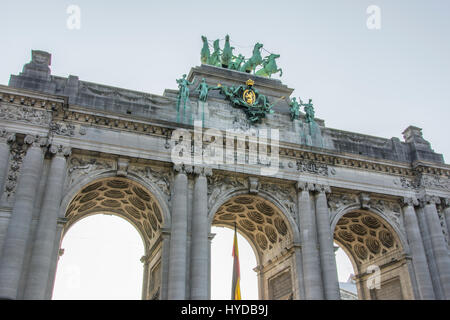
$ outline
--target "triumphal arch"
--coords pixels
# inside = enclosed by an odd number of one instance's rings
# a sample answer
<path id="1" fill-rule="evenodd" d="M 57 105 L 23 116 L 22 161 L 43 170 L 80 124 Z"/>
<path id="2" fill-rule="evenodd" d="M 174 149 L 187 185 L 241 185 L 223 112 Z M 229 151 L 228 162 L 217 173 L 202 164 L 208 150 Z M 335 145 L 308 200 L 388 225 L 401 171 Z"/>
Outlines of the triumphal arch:
<path id="1" fill-rule="evenodd" d="M 420 128 L 410 126 L 403 132 L 404 140 L 376 137 L 329 128 L 324 121 L 315 117 L 313 100 L 293 97 L 293 90 L 271 75 L 284 72 L 276 66 L 277 54 L 262 57 L 263 44 L 256 44 L 251 58 L 235 55 L 227 37 L 223 49 L 217 40 L 212 46 L 204 36 L 201 63 L 176 81 L 177 90 L 168 89 L 161 95 L 138 92 L 80 80 L 77 76 L 61 77 L 50 74 L 51 54 L 32 50 L 32 58 L 18 75 L 12 75 L 8 86 L 0 86 L 0 299 L 51 299 L 62 238 L 77 221 L 93 214 L 112 214 L 124 218 L 137 229 L 145 245 L 143 299 L 210 299 L 211 226 L 235 227 L 249 241 L 256 255 L 260 299 L 340 299 L 334 242 L 344 249 L 352 261 L 359 299 L 450 299 L 450 262 L 448 245 L 450 222 L 450 167 L 424 138 Z"/>

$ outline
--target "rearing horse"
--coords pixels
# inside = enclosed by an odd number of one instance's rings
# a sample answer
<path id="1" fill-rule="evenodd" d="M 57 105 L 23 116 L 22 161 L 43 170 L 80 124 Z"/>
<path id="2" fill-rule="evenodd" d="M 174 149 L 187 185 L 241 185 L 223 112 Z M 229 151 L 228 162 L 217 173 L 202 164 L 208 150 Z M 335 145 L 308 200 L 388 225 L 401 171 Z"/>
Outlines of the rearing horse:
<path id="1" fill-rule="evenodd" d="M 280 78 L 283 74 L 282 69 L 278 69 L 275 59 L 277 59 L 281 56 L 277 54 L 271 54 L 263 60 L 263 68 L 260 70 L 256 72 L 256 75 L 270 78 L 272 74 L 274 74 L 278 72 L 280 72 Z"/>
<path id="2" fill-rule="evenodd" d="M 257 66 L 261 64 L 263 61 L 262 57 L 260 52 L 263 46 L 263 44 L 257 43 L 254 47 L 252 57 L 241 67 L 240 71 L 243 71 L 249 73 L 252 71 L 254 72 Z"/>
<path id="3" fill-rule="evenodd" d="M 207 64 L 211 54 L 209 48 L 209 46 L 207 38 L 204 36 L 201 37 L 203 42 L 203 47 L 201 51 L 201 63 L 203 64 Z"/>

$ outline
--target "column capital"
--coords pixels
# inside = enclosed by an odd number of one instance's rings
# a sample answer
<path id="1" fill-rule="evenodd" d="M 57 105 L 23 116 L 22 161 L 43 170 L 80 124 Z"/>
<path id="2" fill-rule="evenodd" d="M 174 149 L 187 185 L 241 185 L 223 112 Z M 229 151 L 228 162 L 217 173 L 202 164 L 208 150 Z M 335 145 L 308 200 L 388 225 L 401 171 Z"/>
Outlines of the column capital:
<path id="1" fill-rule="evenodd" d="M 185 174 L 185 175 L 193 173 L 194 167 L 190 165 L 180 164 L 176 164 L 175 166 L 174 164 L 173 170 L 177 173 L 181 174 Z"/>
<path id="2" fill-rule="evenodd" d="M 404 197 L 404 198 L 400 200 L 400 204 L 404 207 L 408 207 L 409 206 L 414 207 L 419 205 L 419 202 L 416 197 Z"/>
<path id="3" fill-rule="evenodd" d="M 195 166 L 194 168 L 193 166 L 193 171 L 194 175 L 199 176 L 205 177 L 209 177 L 212 176 L 213 172 L 212 173 L 212 168 L 203 166 Z"/>
<path id="4" fill-rule="evenodd" d="M 302 191 L 314 191 L 315 189 L 315 187 L 313 183 L 301 181 L 298 181 L 296 184 L 296 186 L 297 190 Z"/>
<path id="5" fill-rule="evenodd" d="M 66 146 L 53 144 L 51 146 L 50 144 L 49 151 L 50 153 L 56 156 L 63 157 L 69 157 L 72 153 L 72 152 L 71 148 Z"/>
<path id="6" fill-rule="evenodd" d="M 421 205 L 424 206 L 431 204 L 432 205 L 440 204 L 440 198 L 436 196 L 427 195 L 423 195 L 419 200 Z"/>
<path id="7" fill-rule="evenodd" d="M 42 148 L 48 146 L 48 138 L 39 136 L 40 135 L 26 135 L 24 139 L 24 143 L 30 147 L 37 147 Z"/>
<path id="8" fill-rule="evenodd" d="M 15 133 L 8 132 L 6 129 L 2 128 L 0 128 L 0 143 L 7 143 L 9 144 L 15 142 L 16 138 L 16 137 Z"/>
<path id="9" fill-rule="evenodd" d="M 321 193 L 330 194 L 331 192 L 331 187 L 329 185 L 323 184 L 314 184 L 314 191 L 319 192 L 317 193 Z"/>

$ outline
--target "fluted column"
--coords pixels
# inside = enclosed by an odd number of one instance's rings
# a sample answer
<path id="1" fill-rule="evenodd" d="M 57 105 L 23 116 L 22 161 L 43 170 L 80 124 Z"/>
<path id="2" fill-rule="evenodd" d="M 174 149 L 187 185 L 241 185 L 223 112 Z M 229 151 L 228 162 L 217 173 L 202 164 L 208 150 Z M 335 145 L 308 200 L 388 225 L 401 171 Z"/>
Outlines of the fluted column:
<path id="1" fill-rule="evenodd" d="M 10 143 L 14 142 L 15 140 L 15 134 L 9 133 L 5 130 L 4 129 L 0 129 L 0 199 L 1 197 L 3 192 L 4 186 L 6 179 L 8 168 L 10 153 Z"/>
<path id="2" fill-rule="evenodd" d="M 175 175 L 172 202 L 172 221 L 170 246 L 169 269 L 168 300 L 184 300 L 186 297 L 186 291 L 187 243 L 187 219 L 188 212 L 187 208 L 188 204 L 188 182 L 187 173 L 192 173 L 192 167 L 178 165 L 174 167 L 175 171 Z"/>
<path id="3" fill-rule="evenodd" d="M 16 299 L 17 297 L 19 283 L 23 268 L 23 265 L 31 226 L 33 210 L 36 194 L 43 167 L 44 154 L 42 146 L 45 144 L 45 140 L 34 136 L 25 136 L 25 142 L 29 147 L 23 161 L 20 175 L 16 191 L 15 200 L 4 243 L 2 255 L 0 263 L 0 299 Z"/>
<path id="4" fill-rule="evenodd" d="M 325 298 L 328 300 L 340 300 L 340 293 L 335 254 L 334 252 L 333 235 L 330 224 L 330 218 L 327 200 L 326 193 L 331 193 L 331 190 L 329 186 L 320 185 L 316 185 L 316 190 L 318 193 L 316 197 L 316 214 L 320 254 L 320 259 L 321 263 Z"/>
<path id="5" fill-rule="evenodd" d="M 208 272 L 209 266 L 208 243 L 209 242 L 208 237 L 209 232 L 208 227 L 207 185 L 207 176 L 211 176 L 212 172 L 210 168 L 195 167 L 194 169 L 195 179 L 192 219 L 191 254 L 191 295 L 190 299 L 195 300 L 204 300 L 208 299 Z"/>
<path id="6" fill-rule="evenodd" d="M 418 200 L 410 198 L 406 198 L 402 201 L 404 205 L 403 210 L 405 228 L 411 253 L 413 265 L 421 298 L 425 300 L 431 300 L 435 299 L 431 276 L 424 248 L 424 246 L 420 231 L 417 217 L 414 209 L 414 205 L 418 205 Z"/>
<path id="7" fill-rule="evenodd" d="M 24 297 L 26 300 L 35 299 L 40 300 L 45 299 L 47 284 L 50 276 L 50 272 L 52 264 L 52 257 L 56 239 L 58 216 L 62 197 L 63 187 L 66 171 L 66 157 L 70 156 L 71 152 L 70 148 L 61 146 L 53 145 L 48 150 L 54 155 L 50 167 L 41 212 L 37 226 L 28 276 Z"/>
<path id="8" fill-rule="evenodd" d="M 299 212 L 300 230 L 302 242 L 302 257 L 305 294 L 306 299 L 313 300 L 319 300 L 324 299 L 323 292 L 318 245 L 317 243 L 316 222 L 311 200 L 310 190 L 314 190 L 314 186 L 308 183 L 298 182 L 297 184 L 298 192 L 298 204 Z"/>
<path id="9" fill-rule="evenodd" d="M 443 299 L 450 299 L 450 260 L 448 252 L 436 206 L 439 201 L 437 197 L 425 196 L 422 201 L 425 209 L 425 214 L 429 230 L 431 242 L 435 260 L 439 275 L 440 282 L 444 296 Z"/>

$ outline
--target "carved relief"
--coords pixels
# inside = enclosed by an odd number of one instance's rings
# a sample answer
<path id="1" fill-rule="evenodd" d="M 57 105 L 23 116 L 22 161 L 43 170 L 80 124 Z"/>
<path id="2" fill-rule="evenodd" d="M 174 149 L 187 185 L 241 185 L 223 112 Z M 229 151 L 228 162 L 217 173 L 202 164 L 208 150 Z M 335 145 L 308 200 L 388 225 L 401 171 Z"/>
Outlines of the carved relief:
<path id="1" fill-rule="evenodd" d="M 265 183 L 261 183 L 260 189 L 274 196 L 278 200 L 279 200 L 282 205 L 286 207 L 286 208 L 295 219 L 296 217 L 296 201 L 295 203 L 296 195 L 294 186 L 271 183 L 263 182 Z"/>
<path id="2" fill-rule="evenodd" d="M 69 162 L 68 170 L 69 178 L 68 180 L 69 186 L 74 184 L 75 181 L 83 178 L 83 177 L 96 171 L 104 171 L 114 169 L 115 165 L 114 161 L 111 160 L 92 158 L 72 157 Z"/>
<path id="3" fill-rule="evenodd" d="M 71 124 L 63 122 L 62 123 L 52 122 L 50 125 L 50 131 L 55 134 L 63 136 L 74 136 L 75 134 L 75 126 Z"/>
<path id="4" fill-rule="evenodd" d="M 328 204 L 330 208 L 332 211 L 336 211 L 341 208 L 347 206 L 355 204 L 359 204 L 359 199 L 358 195 L 354 194 L 341 194 L 333 193 L 328 195 Z"/>
<path id="5" fill-rule="evenodd" d="M 23 159 L 26 153 L 26 145 L 20 145 L 15 142 L 11 145 L 10 153 L 10 157 L 8 175 L 5 184 L 3 197 L 8 201 L 14 195 L 20 173 L 20 169 L 23 161 Z"/>
<path id="6" fill-rule="evenodd" d="M 328 176 L 329 174 L 328 169 L 328 165 L 324 164 L 317 163 L 313 161 L 309 160 L 298 160 L 297 163 L 297 171 L 302 172 L 324 176 Z"/>
<path id="7" fill-rule="evenodd" d="M 249 184 L 248 179 L 242 178 L 241 177 L 227 176 L 220 174 L 215 174 L 208 178 L 208 208 L 211 208 L 217 200 L 220 195 L 231 189 L 249 189 Z"/>
<path id="8" fill-rule="evenodd" d="M 158 188 L 168 197 L 169 201 L 171 197 L 170 186 L 170 182 L 172 178 L 172 174 L 171 170 L 164 168 L 158 168 L 146 166 L 139 166 L 131 165 L 128 170 L 128 171 L 133 173 L 143 178 L 150 180 L 154 184 L 158 186 Z"/>
<path id="9" fill-rule="evenodd" d="M 402 187 L 402 188 L 415 190 L 421 188 L 420 187 L 441 189 L 446 191 L 450 191 L 450 179 L 441 177 L 436 175 L 429 175 L 419 174 L 413 179 L 409 179 L 402 177 L 393 182 L 395 184 Z"/>
<path id="10" fill-rule="evenodd" d="M 10 121 L 16 121 L 25 122 L 37 125 L 43 125 L 48 126 L 51 120 L 51 115 L 48 111 L 44 110 L 35 109 L 30 107 L 22 106 L 14 106 L 8 105 L 10 106 L 2 106 L 0 109 L 0 119 L 4 119 Z"/>

